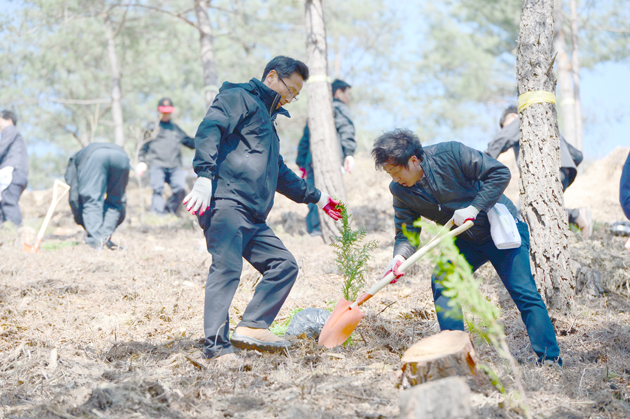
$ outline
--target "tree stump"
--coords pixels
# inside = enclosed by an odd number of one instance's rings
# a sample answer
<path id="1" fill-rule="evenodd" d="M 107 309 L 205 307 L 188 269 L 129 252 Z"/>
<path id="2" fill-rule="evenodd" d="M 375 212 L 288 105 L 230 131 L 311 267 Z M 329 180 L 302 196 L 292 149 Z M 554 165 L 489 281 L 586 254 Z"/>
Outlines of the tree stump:
<path id="1" fill-rule="evenodd" d="M 435 335 L 421 340 L 410 347 L 404 354 L 402 358 L 403 364 L 401 382 L 404 388 L 446 377 L 472 375 L 478 381 L 479 377 L 476 365 L 477 359 L 472 341 L 468 333 L 461 331 L 444 331 Z"/>
<path id="2" fill-rule="evenodd" d="M 473 417 L 472 408 L 470 398 L 470 390 L 464 378 L 458 377 L 449 377 L 425 384 L 403 391 L 400 398 L 400 419 L 468 419 Z"/>

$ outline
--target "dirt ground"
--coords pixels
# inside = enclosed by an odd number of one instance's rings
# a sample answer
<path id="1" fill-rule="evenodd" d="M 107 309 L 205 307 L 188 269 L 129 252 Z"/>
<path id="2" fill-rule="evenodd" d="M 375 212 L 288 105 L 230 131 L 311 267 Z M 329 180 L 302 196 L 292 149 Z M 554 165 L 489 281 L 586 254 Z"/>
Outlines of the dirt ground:
<path id="1" fill-rule="evenodd" d="M 39 254 L 24 254 L 18 244 L 38 229 L 50 201 L 50 191 L 26 193 L 21 202 L 28 228 L 19 232 L 4 225 L 0 234 L 0 418 L 318 418 L 398 418 L 401 355 L 414 342 L 439 331 L 430 292 L 430 263 L 421 261 L 403 280 L 386 288 L 363 306 L 365 314 L 350 345 L 328 350 L 302 339 L 296 348 L 283 354 L 242 353 L 243 363 L 237 367 L 226 367 L 201 357 L 204 286 L 211 260 L 196 222 L 192 216 L 158 218 L 140 211 L 139 188 L 131 184 L 128 190 L 128 217 L 112 239 L 127 249 L 120 251 L 94 251 L 82 242 L 82 231 L 73 224 L 67 203 L 60 204 Z M 630 256 L 623 247 L 624 238 L 611 236 L 604 223 L 615 219 L 602 217 L 593 238 L 585 240 L 572 233 L 571 248 L 578 291 L 570 312 L 551 312 L 565 363 L 565 369 L 537 368 L 521 318 L 491 266 L 483 266 L 476 275 L 487 298 L 500 307 L 510 349 L 520 366 L 532 415 L 541 418 L 630 418 Z M 284 323 L 295 308 L 327 308 L 341 297 L 341 281 L 331 248 L 320 239 L 303 234 L 307 208 L 279 197 L 268 222 L 296 257 L 302 271 L 276 322 Z M 370 263 L 369 282 L 379 277 L 391 256 L 393 240 L 393 214 L 386 175 L 375 171 L 368 157 L 358 158 L 356 173 L 346 176 L 349 204 L 357 224 L 367 227 L 368 238 L 380 241 Z M 472 401 L 478 418 L 517 418 L 519 413 L 504 407 L 503 396 L 492 388 L 474 389 Z M 230 314 L 235 324 L 252 296 L 259 274 L 246 264 Z M 512 372 L 484 340 L 475 335 L 475 347 L 482 361 L 494 369 L 508 389 L 515 388 Z M 597 217 L 600 201 L 595 192 L 588 202 Z M 147 209 L 150 192 L 145 187 L 142 195 Z M 614 184 L 615 170 L 606 181 Z"/>

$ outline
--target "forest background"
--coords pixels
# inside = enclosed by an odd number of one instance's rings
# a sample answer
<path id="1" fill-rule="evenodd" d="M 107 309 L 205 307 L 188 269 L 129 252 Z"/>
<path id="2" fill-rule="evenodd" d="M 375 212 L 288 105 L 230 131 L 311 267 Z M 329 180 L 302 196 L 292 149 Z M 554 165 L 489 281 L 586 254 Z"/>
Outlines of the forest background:
<path id="1" fill-rule="evenodd" d="M 63 174 L 68 156 L 90 142 L 115 141 L 112 47 L 117 60 L 124 145 L 132 157 L 146 125 L 156 119 L 156 103 L 163 96 L 171 97 L 177 109 L 175 121 L 192 137 L 205 113 L 203 71 L 194 0 L 129 0 L 119 1 L 57 0 L 0 1 L 0 108 L 17 111 L 19 128 L 29 144 L 30 162 L 29 189 L 44 189 Z M 519 0 L 464 0 L 399 2 L 391 0 L 326 1 L 329 75 L 351 83 L 359 151 L 368 151 L 373 139 L 383 131 L 401 126 L 416 130 L 425 144 L 454 139 L 481 150 L 498 130 L 498 119 L 504 107 L 516 102 L 516 51 L 521 5 Z M 630 128 L 630 106 L 625 99 L 630 96 L 630 0 L 572 0 L 576 3 L 585 155 L 587 160 L 602 157 L 619 145 L 627 145 Z M 218 85 L 225 81 L 245 82 L 253 77 L 260 78 L 265 64 L 275 55 L 286 55 L 306 61 L 304 15 L 304 2 L 287 0 L 213 0 L 207 2 Z M 293 162 L 307 116 L 306 99 L 287 106 L 293 118 L 277 123 L 286 162 Z M 566 28 L 571 29 L 569 0 L 563 3 Z M 562 133 L 562 97 L 558 97 L 559 121 Z M 184 165 L 190 168 L 191 152 L 184 153 Z M 567 50 L 572 52 L 571 37 L 566 36 Z"/>

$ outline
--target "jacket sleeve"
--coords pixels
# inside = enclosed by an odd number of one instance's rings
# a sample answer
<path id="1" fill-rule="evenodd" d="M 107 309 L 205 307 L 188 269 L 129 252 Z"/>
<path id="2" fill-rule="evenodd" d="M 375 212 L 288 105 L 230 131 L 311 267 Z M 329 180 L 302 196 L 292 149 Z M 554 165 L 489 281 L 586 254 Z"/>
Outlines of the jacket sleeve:
<path id="1" fill-rule="evenodd" d="M 193 166 L 195 173 L 199 176 L 214 179 L 217 167 L 216 162 L 221 140 L 225 136 L 233 132 L 240 123 L 247 117 L 249 110 L 240 89 L 230 89 L 218 95 L 208 110 L 196 133 L 194 145 L 196 150 L 193 162 Z"/>
<path id="2" fill-rule="evenodd" d="M 479 210 L 488 212 L 498 201 L 507 187 L 511 178 L 511 174 L 508 168 L 498 161 L 479 151 L 466 146 L 457 142 L 452 142 L 453 157 L 466 179 L 473 181 L 481 181 L 482 185 L 477 195 L 471 204 Z"/>
<path id="3" fill-rule="evenodd" d="M 313 186 L 308 184 L 305 180 L 299 177 L 290 169 L 286 165 L 283 160 L 282 156 L 279 156 L 279 171 L 276 191 L 297 203 L 317 203 L 321 196 L 321 192 Z"/>
<path id="4" fill-rule="evenodd" d="M 406 206 L 401 200 L 394 196 L 393 203 L 395 214 L 395 233 L 394 256 L 399 255 L 403 256 L 406 259 L 415 253 L 416 249 L 404 234 L 403 229 L 403 224 L 407 231 L 419 235 L 421 231 L 421 228 L 412 226 L 413 224 L 420 216 Z M 392 187 L 390 184 L 390 191 Z"/>
<path id="5" fill-rule="evenodd" d="M 583 160 L 583 153 L 579 150 L 566 141 L 564 137 L 562 135 L 560 139 L 560 140 L 565 143 L 569 151 L 571 158 L 573 161 L 576 167 L 580 165 Z"/>
<path id="6" fill-rule="evenodd" d="M 488 147 L 485 153 L 494 159 L 497 159 L 499 155 L 507 151 L 511 148 L 518 142 L 518 137 L 515 142 L 515 139 L 507 135 L 507 130 L 503 128 L 498 134 L 488 145 Z"/>
<path id="7" fill-rule="evenodd" d="M 151 141 L 152 143 L 153 132 L 155 128 L 155 123 L 149 123 L 146 128 L 144 134 L 143 140 L 143 144 L 139 152 L 138 158 L 139 162 L 146 162 L 146 155 L 148 152 Z"/>
<path id="8" fill-rule="evenodd" d="M 355 128 L 351 116 L 349 108 L 345 104 L 342 106 L 334 106 L 334 119 L 336 128 L 343 152 L 343 159 L 347 156 L 353 156 L 357 146 L 355 138 Z"/>
<path id="9" fill-rule="evenodd" d="M 2 130 L 0 137 L 0 163 L 4 163 L 5 166 L 11 166 L 15 168 L 16 162 L 6 161 L 5 160 L 13 143 L 14 143 L 18 135 L 17 129 L 13 126 L 9 126 Z"/>
<path id="10" fill-rule="evenodd" d="M 630 153 L 623 167 L 620 183 L 620 192 L 619 196 L 621 205 L 623 210 L 626 217 L 630 219 Z"/>
<path id="11" fill-rule="evenodd" d="M 310 132 L 307 124 L 304 129 L 303 134 L 298 146 L 298 151 L 296 160 L 296 164 L 301 168 L 305 168 L 309 165 L 312 164 L 312 160 L 310 150 Z"/>
<path id="12" fill-rule="evenodd" d="M 195 139 L 189 136 L 178 126 L 177 125 L 177 130 L 180 142 L 185 146 L 191 149 L 195 149 Z"/>

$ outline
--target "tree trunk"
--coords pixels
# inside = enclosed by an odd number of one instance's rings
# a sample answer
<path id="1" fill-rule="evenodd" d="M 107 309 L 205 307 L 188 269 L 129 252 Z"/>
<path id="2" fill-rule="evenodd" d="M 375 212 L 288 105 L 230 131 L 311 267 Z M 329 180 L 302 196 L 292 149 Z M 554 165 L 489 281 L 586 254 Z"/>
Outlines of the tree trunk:
<path id="1" fill-rule="evenodd" d="M 320 190 L 327 193 L 333 197 L 346 201 L 346 195 L 341 172 L 341 163 L 338 150 L 339 148 L 334 121 L 332 105 L 332 93 L 327 71 L 327 54 L 326 35 L 323 0 L 305 0 L 307 64 L 310 70 L 310 78 L 307 85 L 308 107 L 308 122 L 310 133 L 310 143 L 316 187 Z M 331 235 L 339 235 L 338 230 L 333 220 L 320 211 L 320 217 L 324 241 L 329 244 Z"/>
<path id="2" fill-rule="evenodd" d="M 569 255 L 568 240 L 568 220 L 564 205 L 562 189 L 559 179 L 560 155 L 556 110 L 552 103 L 534 103 L 520 112 L 520 129 L 521 133 L 519 158 L 522 171 L 520 182 L 521 209 L 530 228 L 530 252 L 533 274 L 539 288 L 549 307 L 564 308 L 569 304 L 573 286 L 568 264 Z M 517 52 L 517 73 L 518 95 L 533 91 L 555 92 L 556 83 L 552 68 L 553 18 L 554 0 L 523 0 Z"/>
<path id="3" fill-rule="evenodd" d="M 213 42 L 212 29 L 207 11 L 209 6 L 210 1 L 202 0 L 192 0 L 195 4 L 195 11 L 197 19 L 198 27 L 200 34 L 200 51 L 203 70 L 204 86 L 204 98 L 207 110 L 218 93 L 218 79 Z"/>
<path id="4" fill-rule="evenodd" d="M 115 43 L 115 37 L 109 16 L 105 16 L 105 23 L 107 43 L 107 47 L 110 64 L 111 81 L 112 114 L 114 125 L 114 134 L 115 144 L 123 147 L 125 142 L 124 133 L 124 123 L 121 102 L 121 78 Z"/>
<path id="5" fill-rule="evenodd" d="M 560 102 L 560 109 L 562 120 L 562 132 L 566 140 L 578 149 L 576 133 L 575 117 L 574 94 L 570 64 L 566 46 L 567 46 L 563 22 L 563 10 L 562 8 L 563 0 L 555 0 L 555 16 L 554 27 L 555 31 L 554 42 L 554 47 L 557 54 L 557 68 Z"/>
<path id="6" fill-rule="evenodd" d="M 580 94 L 580 65 L 578 39 L 578 20 L 576 0 L 570 0 L 571 20 L 572 48 L 572 52 L 571 56 L 574 94 L 575 112 L 576 141 L 577 145 L 576 148 L 583 151 L 583 139 L 582 116 Z"/>
<path id="7" fill-rule="evenodd" d="M 447 418 L 470 419 L 474 417 L 471 399 L 471 391 L 465 379 L 457 377 L 450 377 L 403 391 L 400 395 L 400 412 L 399 419 L 443 419 Z"/>

